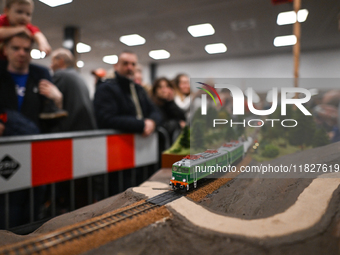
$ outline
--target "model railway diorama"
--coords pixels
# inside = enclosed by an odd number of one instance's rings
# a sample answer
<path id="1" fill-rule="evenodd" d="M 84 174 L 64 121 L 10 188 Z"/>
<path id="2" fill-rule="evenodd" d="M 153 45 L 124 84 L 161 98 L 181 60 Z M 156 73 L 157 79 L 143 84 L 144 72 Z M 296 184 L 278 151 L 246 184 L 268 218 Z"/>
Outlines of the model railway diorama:
<path id="1" fill-rule="evenodd" d="M 197 188 L 198 182 L 203 179 L 211 177 L 215 172 L 207 170 L 212 167 L 220 166 L 220 167 L 233 165 L 234 164 L 243 158 L 251 143 L 252 139 L 249 137 L 247 141 L 243 142 L 239 141 L 232 141 L 224 144 L 219 148 L 215 150 L 209 149 L 203 152 L 192 155 L 188 155 L 181 160 L 176 162 L 172 166 L 172 177 L 169 184 L 173 190 L 184 190 L 188 191 L 192 188 Z"/>

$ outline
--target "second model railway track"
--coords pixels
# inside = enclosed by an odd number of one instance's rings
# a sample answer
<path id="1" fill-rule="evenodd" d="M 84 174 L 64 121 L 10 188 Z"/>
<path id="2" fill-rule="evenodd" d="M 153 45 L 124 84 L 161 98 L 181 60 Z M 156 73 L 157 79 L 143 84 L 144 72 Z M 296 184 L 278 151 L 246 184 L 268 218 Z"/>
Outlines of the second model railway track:
<path id="1" fill-rule="evenodd" d="M 71 228 L 52 232 L 39 237 L 34 238 L 0 249 L 0 255 L 37 254 L 43 251 L 47 251 L 52 248 L 70 241 L 93 233 L 97 231 L 116 224 L 122 221 L 136 216 L 172 201 L 182 196 L 179 194 L 169 191 L 152 198 L 139 204 L 129 207 L 121 211 L 105 214 L 78 224 Z"/>
<path id="2" fill-rule="evenodd" d="M 57 247 L 70 241 L 84 237 L 106 228 L 114 225 L 125 220 L 130 219 L 164 205 L 185 195 L 189 196 L 199 190 L 199 189 L 185 193 L 181 193 L 170 191 L 165 192 L 157 196 L 147 199 L 146 201 L 140 202 L 124 209 L 105 214 L 85 221 L 64 229 L 55 231 L 17 243 L 15 244 L 0 248 L 0 255 L 18 255 L 39 254 L 43 252 L 49 252 L 50 249 Z M 200 188 L 202 188 L 208 184 L 211 183 L 212 179 L 210 179 L 201 184 Z"/>

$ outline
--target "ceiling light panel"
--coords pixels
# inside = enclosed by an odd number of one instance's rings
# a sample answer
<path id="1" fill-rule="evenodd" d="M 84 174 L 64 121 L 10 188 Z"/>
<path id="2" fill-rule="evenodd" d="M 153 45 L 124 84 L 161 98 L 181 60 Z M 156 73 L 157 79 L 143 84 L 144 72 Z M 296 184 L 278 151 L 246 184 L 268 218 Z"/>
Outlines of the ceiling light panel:
<path id="1" fill-rule="evenodd" d="M 198 37 L 212 35 L 216 32 L 215 31 L 213 27 L 210 23 L 204 23 L 206 24 L 202 24 L 190 26 L 187 28 L 188 32 L 194 37 Z"/>
<path id="2" fill-rule="evenodd" d="M 42 51 L 42 53 L 40 50 L 36 49 L 32 49 L 30 54 L 32 59 L 41 59 L 45 58 L 46 54 L 46 53 Z"/>
<path id="3" fill-rule="evenodd" d="M 302 9 L 304 10 L 299 10 L 296 18 L 296 13 L 293 11 L 283 12 L 278 14 L 277 19 L 277 24 L 280 25 L 294 24 L 298 18 L 298 22 L 301 22 L 299 23 L 306 21 L 308 14 L 309 13 L 307 9 Z"/>
<path id="4" fill-rule="evenodd" d="M 109 64 L 116 64 L 118 61 L 118 56 L 116 55 L 108 55 L 103 57 L 103 62 Z"/>
<path id="5" fill-rule="evenodd" d="M 71 39 L 66 39 L 68 40 L 64 40 L 62 44 L 63 46 L 64 47 L 68 49 L 72 49 L 74 45 L 74 41 Z"/>
<path id="6" fill-rule="evenodd" d="M 280 36 L 275 38 L 273 43 L 275 47 L 279 47 L 286 46 L 295 45 L 297 41 L 296 36 L 294 35 L 289 35 L 287 36 Z"/>
<path id="7" fill-rule="evenodd" d="M 223 53 L 227 51 L 227 48 L 225 44 L 221 43 L 217 43 L 215 44 L 209 44 L 205 46 L 205 49 L 207 53 L 212 54 Z"/>
<path id="8" fill-rule="evenodd" d="M 81 43 L 77 43 L 76 48 L 77 52 L 80 53 L 86 53 L 91 51 L 91 46 L 88 45 L 80 42 Z"/>
<path id="9" fill-rule="evenodd" d="M 152 58 L 157 60 L 162 59 L 168 59 L 170 57 L 170 53 L 167 51 L 162 49 L 160 50 L 154 50 L 149 52 L 149 56 Z"/>
<path id="10" fill-rule="evenodd" d="M 80 68 L 84 67 L 84 62 L 80 60 L 78 61 L 77 62 L 77 67 Z"/>
<path id="11" fill-rule="evenodd" d="M 41 2 L 51 7 L 55 7 L 66 4 L 70 3 L 74 0 L 38 0 Z"/>
<path id="12" fill-rule="evenodd" d="M 145 44 L 146 41 L 145 38 L 144 38 L 137 34 L 133 34 L 129 35 L 121 36 L 119 39 L 120 41 L 128 46 L 133 46 Z"/>
<path id="13" fill-rule="evenodd" d="M 298 18 L 297 17 L 299 23 L 304 22 L 305 22 L 307 18 L 309 13 L 307 9 L 302 9 L 304 10 L 299 10 L 298 12 L 298 16 L 297 14 Z"/>

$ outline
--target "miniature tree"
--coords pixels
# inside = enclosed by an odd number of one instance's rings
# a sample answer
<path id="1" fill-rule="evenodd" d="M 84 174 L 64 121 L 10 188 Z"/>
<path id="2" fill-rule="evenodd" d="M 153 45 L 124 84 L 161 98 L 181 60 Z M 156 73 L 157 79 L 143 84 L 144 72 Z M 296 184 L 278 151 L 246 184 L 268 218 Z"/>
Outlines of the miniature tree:
<path id="1" fill-rule="evenodd" d="M 204 121 L 205 119 L 205 115 L 204 117 L 201 113 L 201 107 L 199 107 L 195 112 L 193 115 L 192 122 L 197 121 L 195 120 L 199 121 L 197 120 Z"/>
<path id="2" fill-rule="evenodd" d="M 280 120 L 272 122 L 274 123 L 273 126 L 269 125 L 265 125 L 264 124 L 265 128 L 262 133 L 266 139 L 271 140 L 279 138 L 285 138 L 285 135 L 286 131 L 284 127 L 278 123 L 279 121 L 281 122 L 283 118 L 281 115 L 281 112 L 280 107 L 278 107 L 275 112 L 274 112 L 270 115 L 269 119 Z"/>
<path id="3" fill-rule="evenodd" d="M 261 133 L 264 139 L 269 140 L 273 140 L 278 138 L 282 138 L 285 142 L 287 139 L 287 135 L 289 128 L 286 128 L 281 125 L 280 122 L 285 119 L 293 119 L 292 114 L 293 114 L 292 109 L 292 108 L 289 104 L 286 109 L 286 115 L 284 116 L 281 115 L 281 108 L 279 105 L 277 108 L 269 117 L 268 119 L 274 119 L 273 124 L 271 123 L 267 125 L 264 125 L 261 129 Z"/>
<path id="4" fill-rule="evenodd" d="M 236 126 L 236 138 L 234 139 L 239 139 L 237 138 L 245 134 L 245 127 L 242 125 L 239 124 L 234 126 Z M 236 119 L 235 123 L 236 122 L 242 122 L 243 120 L 241 116 L 237 116 Z"/>
<path id="5" fill-rule="evenodd" d="M 193 126 L 191 132 L 190 131 L 191 137 L 191 145 L 195 150 L 198 149 L 204 149 L 205 145 L 204 140 L 204 127 L 203 127 L 205 123 L 204 122 L 199 120 L 195 120 L 193 124 Z"/>
<path id="6" fill-rule="evenodd" d="M 206 123 L 205 123 L 207 128 L 211 128 L 213 125 L 213 120 L 218 118 L 218 113 L 216 109 L 214 108 L 216 107 L 208 107 L 207 112 L 207 116 L 206 114 L 205 119 Z"/>
<path id="7" fill-rule="evenodd" d="M 190 148 L 190 131 L 188 126 L 185 126 L 183 130 L 183 131 L 179 144 L 180 142 L 180 145 L 184 148 Z"/>
<path id="8" fill-rule="evenodd" d="M 297 126 L 289 128 L 288 134 L 288 138 L 289 142 L 291 145 L 300 146 L 302 150 L 305 146 L 310 146 L 312 143 L 312 139 L 314 135 L 315 129 L 315 124 L 313 119 L 312 116 L 307 116 L 303 114 L 300 110 L 296 110 L 293 115 L 295 120 L 298 122 Z"/>
<path id="9" fill-rule="evenodd" d="M 226 129 L 226 131 L 224 137 L 226 141 L 229 141 L 237 139 L 237 135 L 233 128 L 228 126 Z"/>
<path id="10" fill-rule="evenodd" d="M 271 144 L 267 144 L 269 145 L 266 145 L 264 151 L 262 152 L 262 156 L 272 158 L 274 158 L 279 155 L 279 149 L 275 146 Z"/>
<path id="11" fill-rule="evenodd" d="M 326 132 L 323 128 L 319 128 L 317 129 L 316 129 L 312 140 L 312 144 L 313 148 L 322 146 L 326 145 L 330 143 L 329 138 Z"/>
<path id="12" fill-rule="evenodd" d="M 220 119 L 228 119 L 230 118 L 229 114 L 226 110 L 222 109 L 219 111 L 218 110 L 217 118 Z"/>

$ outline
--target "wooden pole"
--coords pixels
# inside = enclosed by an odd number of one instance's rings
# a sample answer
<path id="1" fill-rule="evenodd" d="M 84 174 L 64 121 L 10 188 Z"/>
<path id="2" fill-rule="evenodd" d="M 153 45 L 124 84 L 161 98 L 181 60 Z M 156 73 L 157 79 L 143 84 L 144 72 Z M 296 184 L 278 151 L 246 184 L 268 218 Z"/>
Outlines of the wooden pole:
<path id="1" fill-rule="evenodd" d="M 300 50 L 300 42 L 301 32 L 300 23 L 297 21 L 296 21 L 293 27 L 293 33 L 296 37 L 297 41 L 296 43 L 293 47 L 294 68 L 294 87 L 298 87 L 299 71 Z M 301 7 L 301 0 L 294 0 L 294 11 L 296 12 L 296 16 Z"/>

